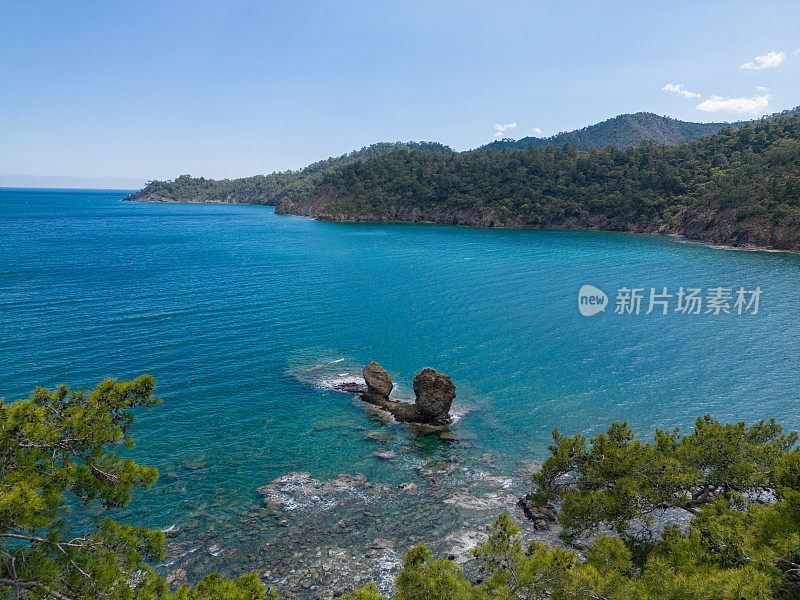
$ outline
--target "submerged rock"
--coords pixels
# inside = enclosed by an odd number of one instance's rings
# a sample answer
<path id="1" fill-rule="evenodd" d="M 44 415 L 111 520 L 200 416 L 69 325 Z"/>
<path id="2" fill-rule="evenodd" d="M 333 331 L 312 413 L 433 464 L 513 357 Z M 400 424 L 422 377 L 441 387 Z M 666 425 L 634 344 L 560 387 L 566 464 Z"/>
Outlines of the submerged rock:
<path id="1" fill-rule="evenodd" d="M 380 451 L 373 452 L 373 456 L 380 459 L 387 460 L 392 460 L 397 456 L 396 452 L 389 450 L 384 450 Z"/>
<path id="2" fill-rule="evenodd" d="M 393 489 L 388 484 L 370 483 L 363 474 L 341 474 L 334 478 L 320 481 L 307 472 L 293 472 L 277 478 L 265 485 L 257 488 L 256 492 L 263 497 L 263 505 L 269 509 L 286 512 L 293 512 L 309 510 L 328 510 L 336 506 L 341 502 L 355 500 L 362 502 L 372 500 Z"/>
<path id="3" fill-rule="evenodd" d="M 510 506 L 514 504 L 517 499 L 513 494 L 505 494 L 497 492 L 488 492 L 481 495 L 474 495 L 464 492 L 458 492 L 442 500 L 444 503 L 468 510 L 486 510 Z"/>

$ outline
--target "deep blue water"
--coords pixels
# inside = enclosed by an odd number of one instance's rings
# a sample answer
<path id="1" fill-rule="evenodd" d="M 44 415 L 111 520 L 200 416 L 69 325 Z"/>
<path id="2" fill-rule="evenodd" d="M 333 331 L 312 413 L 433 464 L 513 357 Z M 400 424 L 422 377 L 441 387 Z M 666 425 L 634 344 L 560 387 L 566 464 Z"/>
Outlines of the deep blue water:
<path id="1" fill-rule="evenodd" d="M 364 430 L 392 430 L 394 447 L 414 459 L 447 459 L 456 449 L 436 436 L 419 436 L 370 416 L 348 396 L 323 388 L 320 378 L 377 360 L 390 371 L 404 394 L 417 370 L 429 365 L 449 374 L 457 385 L 457 408 L 468 411 L 453 427 L 454 434 L 470 442 L 457 450 L 461 454 L 496 452 L 499 467 L 545 455 L 551 429 L 594 434 L 616 419 L 627 419 L 637 431 L 648 436 L 657 427 L 689 426 L 698 415 L 708 412 L 723 420 L 776 417 L 792 429 L 800 427 L 800 256 L 776 253 L 730 251 L 649 236 L 585 232 L 490 230 L 419 225 L 332 224 L 275 215 L 269 207 L 122 203 L 123 192 L 0 190 L 0 396 L 10 400 L 27 395 L 36 385 L 90 387 L 106 376 L 129 378 L 145 372 L 154 375 L 165 404 L 137 416 L 135 458 L 158 467 L 164 476 L 153 491 L 140 495 L 132 512 L 143 521 L 158 527 L 255 505 L 255 488 L 288 471 L 307 470 L 320 477 L 357 472 L 390 483 L 408 480 L 407 461 L 382 462 L 373 458 L 374 442 L 363 437 Z M 758 315 L 615 315 L 612 309 L 587 319 L 577 311 L 577 290 L 583 283 L 597 285 L 613 298 L 619 288 L 742 286 L 764 290 Z"/>

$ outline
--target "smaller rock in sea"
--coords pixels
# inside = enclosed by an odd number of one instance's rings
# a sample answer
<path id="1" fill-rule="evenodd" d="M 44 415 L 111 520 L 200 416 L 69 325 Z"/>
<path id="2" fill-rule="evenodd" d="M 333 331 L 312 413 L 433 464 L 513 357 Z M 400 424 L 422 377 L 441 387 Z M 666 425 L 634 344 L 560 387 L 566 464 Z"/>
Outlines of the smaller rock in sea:
<path id="1" fill-rule="evenodd" d="M 349 393 L 357 394 L 361 394 L 367 391 L 366 387 L 356 382 L 346 382 L 342 383 L 338 383 L 333 386 L 336 390 Z"/>
<path id="2" fill-rule="evenodd" d="M 390 375 L 382 366 L 373 360 L 363 368 L 363 376 L 367 386 L 367 392 L 388 398 L 392 390 L 393 384 Z"/>

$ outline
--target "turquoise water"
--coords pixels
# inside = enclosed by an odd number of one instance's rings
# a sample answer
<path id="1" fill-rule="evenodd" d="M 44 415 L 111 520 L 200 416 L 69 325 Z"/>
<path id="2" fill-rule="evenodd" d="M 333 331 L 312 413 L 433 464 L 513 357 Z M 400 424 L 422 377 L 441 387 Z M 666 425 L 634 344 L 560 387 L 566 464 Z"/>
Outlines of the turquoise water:
<path id="1" fill-rule="evenodd" d="M 689 426 L 703 412 L 725 420 L 776 417 L 792 428 L 800 427 L 800 309 L 800 256 L 775 253 L 729 251 L 650 236 L 580 232 L 489 230 L 418 225 L 331 224 L 275 215 L 269 207 L 122 203 L 123 192 L 16 190 L 0 190 L 0 395 L 10 400 L 26 395 L 37 385 L 90 387 L 106 376 L 129 378 L 145 372 L 156 376 L 164 405 L 137 415 L 135 458 L 158 467 L 163 476 L 154 489 L 140 495 L 125 516 L 158 527 L 202 521 L 222 524 L 259 505 L 254 489 L 290 471 L 308 471 L 322 480 L 340 473 L 364 473 L 370 480 L 395 484 L 411 479 L 414 466 L 449 460 L 476 461 L 490 453 L 496 471 L 512 470 L 520 459 L 542 459 L 553 428 L 592 435 L 616 419 L 627 419 L 640 434 L 651 434 L 655 427 Z M 449 374 L 457 385 L 455 442 L 383 422 L 348 396 L 326 388 L 326 381 L 375 359 L 393 374 L 400 396 L 409 395 L 414 374 L 427 365 Z M 763 294 L 757 315 L 615 315 L 612 309 L 587 319 L 577 311 L 577 290 L 588 282 L 614 296 L 620 287 L 761 287 Z M 400 460 L 376 461 L 369 431 L 386 432 Z"/>

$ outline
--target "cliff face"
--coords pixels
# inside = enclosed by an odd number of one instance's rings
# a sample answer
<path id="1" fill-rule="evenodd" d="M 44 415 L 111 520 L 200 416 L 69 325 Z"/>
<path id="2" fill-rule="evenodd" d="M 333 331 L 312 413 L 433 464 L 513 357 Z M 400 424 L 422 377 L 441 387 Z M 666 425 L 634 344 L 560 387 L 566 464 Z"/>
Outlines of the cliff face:
<path id="1" fill-rule="evenodd" d="M 605 216 L 587 213 L 566 218 L 531 224 L 518 217 L 500 216 L 493 207 L 485 206 L 456 210 L 431 207 L 423 208 L 399 204 L 388 204 L 382 211 L 354 212 L 344 204 L 334 202 L 329 190 L 319 190 L 306 200 L 298 202 L 283 200 L 276 208 L 276 214 L 303 216 L 321 221 L 365 223 L 428 223 L 453 226 L 493 227 L 601 231 L 654 234 L 680 236 L 691 240 L 718 245 L 746 248 L 758 248 L 800 252 L 800 226 L 768 225 L 757 219 L 740 220 L 735 209 L 720 211 L 709 210 L 701 211 L 685 210 L 675 215 L 672 222 L 646 226 L 611 219 Z"/>

